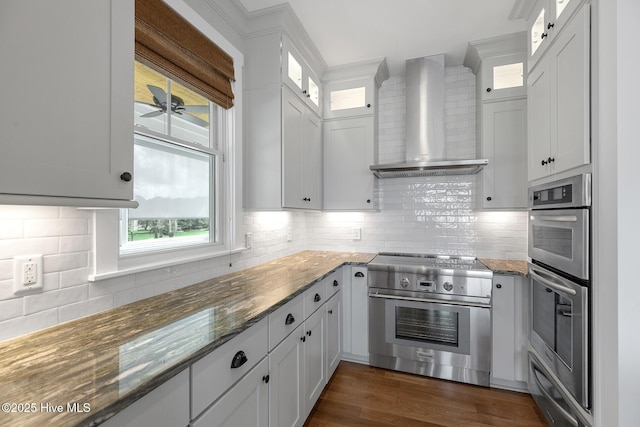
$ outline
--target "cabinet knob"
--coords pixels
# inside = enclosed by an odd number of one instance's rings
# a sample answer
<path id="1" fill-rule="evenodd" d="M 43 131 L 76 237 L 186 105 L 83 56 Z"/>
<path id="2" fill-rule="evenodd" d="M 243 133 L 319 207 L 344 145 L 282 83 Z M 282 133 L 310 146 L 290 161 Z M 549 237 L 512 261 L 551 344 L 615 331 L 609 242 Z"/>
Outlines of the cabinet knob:
<path id="1" fill-rule="evenodd" d="M 312 335 L 312 331 L 310 330 L 305 333 L 310 337 Z"/>
<path id="2" fill-rule="evenodd" d="M 541 39 L 543 39 L 547 37 L 549 35 L 546 33 L 542 33 L 541 35 Z"/>
<path id="3" fill-rule="evenodd" d="M 363 278 L 364 276 L 365 275 L 361 272 L 356 272 L 354 276 L 358 278 Z"/>
<path id="4" fill-rule="evenodd" d="M 370 102 L 369 104 L 366 105 L 367 108 L 370 108 L 371 106 Z"/>
<path id="5" fill-rule="evenodd" d="M 131 181 L 132 177 L 131 173 L 127 172 L 125 172 L 121 174 L 120 177 L 121 180 L 127 182 Z"/>
<path id="6" fill-rule="evenodd" d="M 319 302 L 321 301 L 321 297 L 317 292 L 314 297 L 314 302 Z"/>
<path id="7" fill-rule="evenodd" d="M 547 161 L 543 159 L 541 162 L 541 165 L 544 166 L 549 163 Z"/>
<path id="8" fill-rule="evenodd" d="M 549 164 L 555 161 L 555 158 L 553 158 L 549 157 L 547 161 Z"/>
<path id="9" fill-rule="evenodd" d="M 336 280 L 333 281 L 333 286 L 335 287 L 339 286 L 339 282 Z"/>
<path id="10" fill-rule="evenodd" d="M 269 375 L 266 375 L 262 377 L 263 382 L 267 384 L 269 383 L 270 377 Z"/>
<path id="11" fill-rule="evenodd" d="M 491 201 L 492 199 L 491 195 L 490 197 L 489 195 L 486 199 L 487 201 Z"/>
<path id="12" fill-rule="evenodd" d="M 548 30 L 554 27 L 554 24 L 552 23 L 548 23 L 547 28 Z"/>
<path id="13" fill-rule="evenodd" d="M 307 90 L 303 90 L 302 92 L 303 94 L 307 94 Z"/>
<path id="14" fill-rule="evenodd" d="M 490 92 L 493 90 L 491 88 L 487 88 L 486 91 L 486 92 Z"/>
<path id="15" fill-rule="evenodd" d="M 371 199 L 367 199 L 366 202 L 366 203 L 370 204 L 371 203 Z"/>
<path id="16" fill-rule="evenodd" d="M 306 197 L 302 199 L 304 200 L 302 201 L 310 201 L 311 199 Z"/>
<path id="17" fill-rule="evenodd" d="M 303 336 L 299 339 L 303 342 L 306 342 L 306 338 L 307 337 Z"/>
<path id="18" fill-rule="evenodd" d="M 330 314 L 330 316 L 333 312 L 333 310 L 328 310 L 328 314 Z"/>
<path id="19" fill-rule="evenodd" d="M 496 284 L 496 288 L 501 289 L 502 287 L 502 285 L 500 284 Z"/>

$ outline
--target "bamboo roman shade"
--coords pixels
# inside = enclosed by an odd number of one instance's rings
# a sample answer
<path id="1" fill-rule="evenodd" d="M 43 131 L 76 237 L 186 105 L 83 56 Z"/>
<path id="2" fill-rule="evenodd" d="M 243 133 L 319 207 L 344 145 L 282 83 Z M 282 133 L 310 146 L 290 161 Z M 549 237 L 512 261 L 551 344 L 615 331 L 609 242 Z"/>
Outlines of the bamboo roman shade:
<path id="1" fill-rule="evenodd" d="M 161 0 L 135 0 L 135 55 L 137 60 L 206 97 L 223 108 L 232 108 L 234 96 L 230 82 L 235 80 L 233 62 L 232 58 Z"/>

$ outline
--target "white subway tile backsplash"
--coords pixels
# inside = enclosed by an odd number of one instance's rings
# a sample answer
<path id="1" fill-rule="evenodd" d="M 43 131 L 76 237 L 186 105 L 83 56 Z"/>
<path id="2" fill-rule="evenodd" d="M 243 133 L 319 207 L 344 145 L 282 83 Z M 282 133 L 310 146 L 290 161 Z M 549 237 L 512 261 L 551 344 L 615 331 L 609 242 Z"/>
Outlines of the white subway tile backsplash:
<path id="1" fill-rule="evenodd" d="M 88 233 L 88 219 L 60 219 L 54 222 L 45 219 L 24 220 L 24 234 L 25 238 L 37 237 L 60 236 L 85 235 Z"/>
<path id="2" fill-rule="evenodd" d="M 108 295 L 100 297 L 93 298 L 74 303 L 64 305 L 59 308 L 59 322 L 65 322 L 94 314 L 114 307 L 113 300 L 113 295 Z"/>
<path id="3" fill-rule="evenodd" d="M 82 285 L 68 288 L 55 290 L 31 295 L 24 296 L 24 311 L 26 315 L 35 313 L 73 303 L 82 301 L 88 298 L 88 285 Z"/>
<path id="4" fill-rule="evenodd" d="M 24 314 L 23 303 L 22 299 L 10 299 L 12 300 L 0 301 L 0 322 L 9 319 L 21 316 Z"/>
<path id="5" fill-rule="evenodd" d="M 0 322 L 0 341 L 6 340 L 12 338 L 33 332 L 53 326 L 59 323 L 58 308 L 48 310 L 29 315 L 21 316 Z"/>

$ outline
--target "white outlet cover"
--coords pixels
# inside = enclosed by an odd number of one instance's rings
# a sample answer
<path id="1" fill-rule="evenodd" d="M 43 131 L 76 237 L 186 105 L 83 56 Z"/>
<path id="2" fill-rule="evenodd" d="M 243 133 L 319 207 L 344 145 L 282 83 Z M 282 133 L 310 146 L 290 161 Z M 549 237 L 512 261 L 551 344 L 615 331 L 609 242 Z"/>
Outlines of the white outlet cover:
<path id="1" fill-rule="evenodd" d="M 43 265 L 41 253 L 36 255 L 27 255 L 14 257 L 14 295 L 19 295 L 31 293 L 35 291 L 41 291 L 43 288 Z M 24 284 L 23 282 L 25 270 L 25 263 L 35 263 L 35 282 L 28 284 Z"/>

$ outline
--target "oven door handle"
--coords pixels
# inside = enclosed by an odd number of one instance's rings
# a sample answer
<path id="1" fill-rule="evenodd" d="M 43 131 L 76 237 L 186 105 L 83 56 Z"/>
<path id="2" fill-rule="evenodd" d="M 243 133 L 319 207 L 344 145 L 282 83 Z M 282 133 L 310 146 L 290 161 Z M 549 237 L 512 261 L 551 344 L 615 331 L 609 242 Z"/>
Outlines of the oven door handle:
<path id="1" fill-rule="evenodd" d="M 577 222 L 578 220 L 577 216 L 573 215 L 547 215 L 539 216 L 531 215 L 530 219 L 533 221 L 541 221 L 564 222 Z"/>
<path id="2" fill-rule="evenodd" d="M 542 276 L 541 274 L 545 274 L 540 271 L 535 269 L 534 267 L 530 267 L 529 272 L 533 278 L 539 281 L 545 285 L 553 289 L 563 293 L 574 296 L 578 293 L 574 289 L 567 287 L 559 283 L 553 281 Z"/>
<path id="3" fill-rule="evenodd" d="M 538 369 L 537 363 L 533 363 L 533 377 L 539 390 L 561 415 L 575 427 L 579 427 L 577 419 L 571 414 L 559 405 L 543 386 L 538 377 L 538 373 L 544 376 L 544 373 Z"/>
<path id="4" fill-rule="evenodd" d="M 445 300 L 441 300 L 425 298 L 418 298 L 401 296 L 382 294 L 377 294 L 369 293 L 369 297 L 387 299 L 400 300 L 441 304 L 461 306 L 483 308 L 491 308 L 491 304 L 489 302 L 488 304 L 472 302 L 466 302 Z"/>

